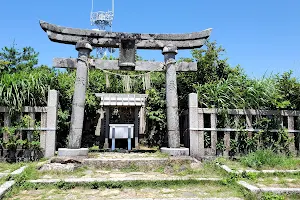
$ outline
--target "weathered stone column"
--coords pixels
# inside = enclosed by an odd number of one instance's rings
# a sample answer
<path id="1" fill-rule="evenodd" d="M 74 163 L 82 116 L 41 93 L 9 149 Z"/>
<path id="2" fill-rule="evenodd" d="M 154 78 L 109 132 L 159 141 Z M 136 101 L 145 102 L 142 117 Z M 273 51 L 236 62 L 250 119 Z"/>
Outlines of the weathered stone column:
<path id="1" fill-rule="evenodd" d="M 179 148 L 180 146 L 180 137 L 179 126 L 178 105 L 177 83 L 176 68 L 176 62 L 175 57 L 177 53 L 177 47 L 176 47 L 172 45 L 168 45 L 163 49 L 163 53 L 166 66 L 166 94 L 167 114 L 167 118 L 168 140 L 168 147 L 171 148 Z"/>
<path id="2" fill-rule="evenodd" d="M 189 106 L 189 116 L 188 114 L 189 120 L 189 128 L 190 148 L 190 155 L 197 158 L 202 157 L 199 155 L 201 151 L 204 151 L 204 145 L 202 149 L 200 144 L 201 142 L 200 134 L 198 130 L 199 128 L 198 100 L 198 95 L 195 93 L 190 93 L 189 96 L 188 104 Z"/>
<path id="3" fill-rule="evenodd" d="M 92 46 L 86 41 L 81 41 L 76 44 L 76 49 L 78 52 L 77 66 L 75 86 L 72 105 L 71 125 L 70 129 L 69 140 L 68 148 L 73 149 L 79 149 L 81 146 L 82 133 L 84 117 L 85 98 L 87 85 L 89 64 L 88 61 L 90 53 L 92 50 Z"/>
<path id="4" fill-rule="evenodd" d="M 48 93 L 47 113 L 46 127 L 47 127 L 46 135 L 41 135 L 43 142 L 45 142 L 46 143 L 40 145 L 45 148 L 44 150 L 45 154 L 43 155 L 47 158 L 51 158 L 55 155 L 56 145 L 56 131 L 57 127 L 58 105 L 58 92 L 55 90 L 50 90 Z M 45 119 L 40 119 L 43 120 Z"/>

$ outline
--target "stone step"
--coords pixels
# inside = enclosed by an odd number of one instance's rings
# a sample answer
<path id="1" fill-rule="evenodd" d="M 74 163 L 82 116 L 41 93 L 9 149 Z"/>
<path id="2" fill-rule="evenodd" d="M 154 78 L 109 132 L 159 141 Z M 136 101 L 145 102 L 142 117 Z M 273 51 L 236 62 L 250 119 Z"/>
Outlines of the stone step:
<path id="1" fill-rule="evenodd" d="M 116 187 L 110 182 L 102 184 L 97 184 L 95 183 L 101 179 L 84 179 L 70 180 L 62 179 L 66 182 L 71 184 L 69 185 L 62 183 L 57 185 L 57 188 L 53 187 L 50 189 L 46 189 L 47 187 L 43 186 L 39 189 L 40 184 L 52 184 L 59 180 L 49 180 L 46 183 L 42 180 L 32 180 L 31 183 L 38 183 L 34 187 L 25 191 L 21 191 L 13 197 L 16 199 L 36 199 L 42 195 L 50 197 L 50 196 L 54 199 L 71 199 L 76 200 L 87 199 L 96 200 L 105 199 L 103 200 L 112 199 L 120 199 L 124 200 L 128 199 L 145 200 L 200 200 L 239 200 L 243 198 L 243 194 L 237 191 L 232 190 L 232 188 L 209 179 L 201 179 L 211 182 L 190 182 L 162 183 L 145 181 L 145 184 L 135 186 L 125 182 L 120 184 L 120 179 L 115 179 L 116 183 Z M 62 191 L 61 187 L 65 187 Z M 91 184 L 89 184 L 91 180 Z"/>
<path id="2" fill-rule="evenodd" d="M 29 180 L 30 183 L 34 183 L 49 184 L 57 183 L 62 181 L 68 183 L 72 183 L 81 184 L 97 182 L 120 182 L 139 181 L 187 181 L 191 180 L 202 181 L 208 182 L 206 181 L 221 181 L 221 179 L 219 178 L 200 178 L 182 177 L 118 177 L 114 178 L 75 178 L 55 179 L 45 179 Z"/>
<path id="3" fill-rule="evenodd" d="M 168 156 L 164 154 L 152 153 L 118 153 L 107 152 L 103 153 L 93 153 L 89 155 L 89 158 L 84 158 L 80 157 L 76 158 L 72 157 L 73 158 L 63 157 L 55 157 L 51 159 L 50 163 L 60 163 L 64 164 L 69 163 L 74 163 L 79 164 L 90 167 L 101 168 L 121 169 L 131 167 L 138 167 L 147 168 L 151 169 L 169 165 L 184 165 L 193 163 L 198 161 L 193 158 L 188 156 L 174 157 Z"/>
<path id="4" fill-rule="evenodd" d="M 82 164 L 86 166 L 92 166 L 98 168 L 106 168 L 119 169 L 126 168 L 134 166 L 140 167 L 155 168 L 175 164 L 181 165 L 188 164 L 195 162 L 193 158 L 189 157 L 179 157 L 159 158 L 155 158 L 149 157 L 147 158 L 97 158 L 83 159 L 83 160 Z"/>
<path id="5" fill-rule="evenodd" d="M 146 198 L 130 199 L 121 199 L 124 200 L 242 200 L 241 198 L 237 198 L 234 197 L 230 198 Z"/>

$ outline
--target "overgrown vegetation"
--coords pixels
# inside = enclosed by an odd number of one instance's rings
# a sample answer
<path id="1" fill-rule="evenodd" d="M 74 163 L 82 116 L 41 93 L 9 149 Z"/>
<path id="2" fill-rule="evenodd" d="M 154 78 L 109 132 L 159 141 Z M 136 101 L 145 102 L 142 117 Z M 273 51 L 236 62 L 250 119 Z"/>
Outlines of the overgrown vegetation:
<path id="1" fill-rule="evenodd" d="M 18 161 L 18 162 L 23 161 L 35 161 L 39 159 L 43 156 L 42 150 L 40 146 L 40 131 L 36 130 L 30 131 L 31 132 L 26 131 L 24 135 L 23 129 L 29 128 L 32 124 L 36 124 L 34 128 L 39 125 L 35 123 L 33 119 L 29 115 L 25 115 L 19 120 L 14 120 L 13 124 L 9 127 L 5 126 L 0 129 L 0 151 L 1 155 L 3 154 L 6 160 L 11 163 Z M 6 155 L 4 154 L 7 150 Z M 16 151 L 19 149 L 19 152 Z"/>
<path id="2" fill-rule="evenodd" d="M 283 127 L 281 121 L 280 123 L 281 116 L 275 116 L 256 116 L 255 122 L 253 122 L 253 127 L 261 131 L 250 133 L 244 129 L 246 128 L 246 122 L 245 118 L 239 118 L 239 125 L 229 125 L 229 127 L 235 127 L 242 131 L 236 132 L 232 132 L 235 137 L 230 139 L 230 149 L 229 156 L 239 156 L 254 152 L 258 150 L 269 150 L 275 152 L 279 154 L 291 155 L 294 153 L 290 151 L 289 146 L 296 143 L 294 139 L 290 139 L 288 131 L 284 125 Z M 218 150 L 225 151 L 225 146 L 222 138 L 218 140 L 218 141 L 216 146 Z M 221 115 L 219 120 L 221 123 L 223 118 L 226 122 L 233 118 L 225 113 L 225 115 Z M 233 124 L 234 122 L 232 119 L 229 123 Z M 221 127 L 226 127 L 226 125 L 221 125 Z M 276 132 L 273 130 L 277 130 Z"/>
<path id="3" fill-rule="evenodd" d="M 179 113 L 183 110 L 187 109 L 187 97 L 190 92 L 198 92 L 199 96 L 199 103 L 201 107 L 217 107 L 222 109 L 233 108 L 278 109 L 300 109 L 300 82 L 292 76 L 292 72 L 288 72 L 259 79 L 253 79 L 247 76 L 239 66 L 231 67 L 224 56 L 225 49 L 221 47 L 215 42 L 207 42 L 205 47 L 201 49 L 196 49 L 191 52 L 192 57 L 179 59 L 186 61 L 197 61 L 198 65 L 198 72 L 190 72 L 178 73 Z M 57 147 L 65 147 L 67 140 L 67 135 L 69 127 L 72 99 L 74 88 L 75 70 L 58 71 L 44 66 L 37 66 L 38 60 L 38 53 L 34 51 L 31 47 L 26 47 L 20 50 L 14 45 L 11 47 L 4 47 L 0 53 L 0 106 L 6 106 L 10 108 L 12 113 L 20 111 L 21 107 L 25 105 L 38 106 L 42 106 L 46 105 L 47 93 L 48 89 L 55 89 L 59 91 L 59 110 L 58 133 L 57 137 L 58 141 Z M 134 80 L 132 90 L 136 93 L 147 93 L 149 96 L 147 110 L 147 128 L 145 144 L 152 146 L 161 146 L 165 145 L 167 140 L 166 135 L 165 74 L 156 72 L 151 74 L 151 82 L 152 88 L 145 91 L 141 80 L 137 79 Z M 102 141 L 94 135 L 95 128 L 98 120 L 99 99 L 95 97 L 94 93 L 111 92 L 123 92 L 122 78 L 117 76 L 108 75 L 110 87 L 106 87 L 106 74 L 100 70 L 89 70 L 89 83 L 86 98 L 85 119 L 82 146 L 89 147 L 96 145 L 102 147 Z M 245 141 L 238 144 L 240 148 L 252 148 L 253 141 Z M 222 143 L 218 143 L 218 148 L 223 149 Z M 130 74 L 137 74 L 137 72 L 127 72 Z M 286 143 L 280 147 L 286 148 Z M 265 131 L 262 135 L 266 135 Z"/>
<path id="4" fill-rule="evenodd" d="M 226 165 L 230 168 L 234 170 L 244 170 L 252 168 L 252 169 L 261 170 L 273 169 L 276 170 L 296 170 L 300 168 L 300 159 L 284 154 L 277 153 L 270 149 L 266 149 L 264 150 L 258 150 L 256 151 L 240 157 L 236 159 L 232 159 L 226 158 L 221 157 L 216 160 L 218 163 Z"/>
<path id="5" fill-rule="evenodd" d="M 257 169 L 262 169 L 260 168 L 268 169 L 266 168 L 275 169 L 273 168 L 280 169 L 289 169 L 291 170 L 300 168 L 300 160 L 298 159 L 292 158 L 282 154 L 275 153 L 274 151 L 270 150 L 256 150 L 258 151 L 249 154 L 241 158 L 241 163 L 245 166 Z"/>

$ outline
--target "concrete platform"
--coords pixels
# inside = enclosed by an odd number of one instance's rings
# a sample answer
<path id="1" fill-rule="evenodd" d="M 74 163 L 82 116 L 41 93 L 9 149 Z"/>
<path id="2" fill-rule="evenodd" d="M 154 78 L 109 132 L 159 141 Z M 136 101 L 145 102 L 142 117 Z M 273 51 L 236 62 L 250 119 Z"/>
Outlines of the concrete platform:
<path id="1" fill-rule="evenodd" d="M 168 148 L 164 147 L 160 149 L 162 153 L 165 153 L 172 156 L 189 156 L 189 148 Z"/>
<path id="2" fill-rule="evenodd" d="M 87 148 L 73 149 L 63 148 L 59 148 L 58 151 L 58 157 L 88 157 L 88 155 L 89 149 Z"/>

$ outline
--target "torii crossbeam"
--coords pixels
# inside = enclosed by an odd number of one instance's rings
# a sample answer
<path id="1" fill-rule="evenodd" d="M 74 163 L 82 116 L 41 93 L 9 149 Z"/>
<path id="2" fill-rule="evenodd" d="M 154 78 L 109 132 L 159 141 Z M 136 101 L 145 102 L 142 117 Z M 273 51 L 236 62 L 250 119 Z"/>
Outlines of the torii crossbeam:
<path id="1" fill-rule="evenodd" d="M 204 44 L 207 38 L 210 36 L 212 29 L 207 29 L 203 31 L 199 32 L 190 33 L 182 34 L 148 34 L 134 33 L 112 32 L 105 32 L 93 30 L 89 30 L 77 29 L 59 26 L 48 23 L 44 21 L 40 21 L 40 25 L 45 32 L 47 32 L 48 36 L 51 41 L 66 44 L 76 45 L 78 41 L 83 40 L 88 40 L 93 47 L 106 47 L 119 48 L 122 39 L 132 39 L 136 40 L 136 49 L 154 49 L 161 50 L 165 47 L 169 45 L 173 45 L 179 49 L 188 49 L 201 48 Z"/>
<path id="2" fill-rule="evenodd" d="M 63 27 L 40 21 L 41 27 L 47 34 L 51 41 L 66 44 L 75 45 L 79 53 L 77 59 L 67 58 L 68 59 L 59 58 L 55 58 L 53 62 L 53 67 L 64 68 L 77 68 L 74 94 L 73 98 L 72 109 L 71 123 L 68 148 L 66 151 L 59 150 L 59 155 L 63 156 L 68 155 L 77 155 L 81 154 L 80 150 L 83 124 L 84 111 L 86 87 L 87 83 L 88 69 L 90 67 L 107 70 L 124 70 L 147 71 L 166 71 L 166 93 L 167 115 L 168 143 L 168 147 L 163 150 L 172 155 L 189 155 L 189 150 L 180 148 L 179 118 L 178 113 L 178 104 L 176 71 L 197 71 L 197 63 L 192 63 L 184 62 L 176 63 L 175 57 L 178 49 L 192 49 L 202 47 L 205 43 L 206 39 L 210 36 L 212 29 L 208 29 L 198 32 L 183 34 L 146 34 L 134 33 L 112 32 L 102 32 L 91 30 L 86 30 Z M 119 60 L 115 61 L 95 59 L 96 60 L 89 59 L 90 53 L 94 47 L 104 47 L 119 48 L 120 51 Z M 143 61 L 136 61 L 135 58 L 136 49 L 143 49 L 162 50 L 164 57 L 164 63 Z"/>

